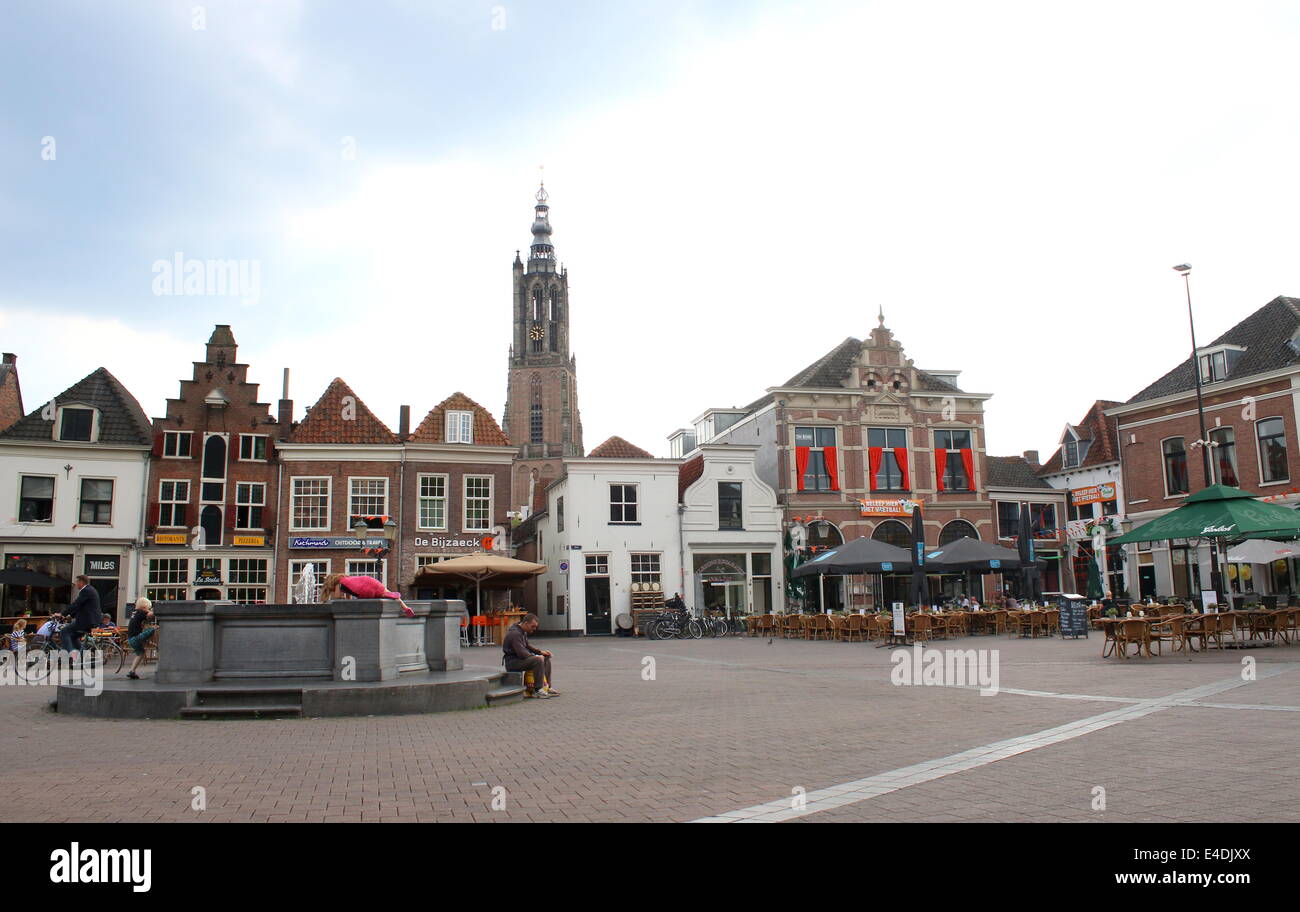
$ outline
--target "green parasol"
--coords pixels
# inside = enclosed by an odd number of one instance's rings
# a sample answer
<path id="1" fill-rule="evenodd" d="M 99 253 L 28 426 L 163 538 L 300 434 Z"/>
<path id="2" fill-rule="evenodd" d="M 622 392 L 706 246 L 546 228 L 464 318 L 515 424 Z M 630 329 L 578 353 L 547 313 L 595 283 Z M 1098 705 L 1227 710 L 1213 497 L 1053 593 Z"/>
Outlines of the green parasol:
<path id="1" fill-rule="evenodd" d="M 1101 578 L 1095 554 L 1087 559 L 1087 582 L 1085 595 L 1090 599 L 1095 600 L 1103 598 L 1104 594 Z"/>
<path id="2" fill-rule="evenodd" d="M 1253 495 L 1238 488 L 1222 485 L 1212 485 L 1190 496 L 1176 509 L 1117 538 L 1110 539 L 1108 544 L 1123 544 L 1155 541 L 1208 538 L 1241 539 L 1266 538 L 1300 538 L 1300 513 L 1288 507 L 1257 501 Z"/>

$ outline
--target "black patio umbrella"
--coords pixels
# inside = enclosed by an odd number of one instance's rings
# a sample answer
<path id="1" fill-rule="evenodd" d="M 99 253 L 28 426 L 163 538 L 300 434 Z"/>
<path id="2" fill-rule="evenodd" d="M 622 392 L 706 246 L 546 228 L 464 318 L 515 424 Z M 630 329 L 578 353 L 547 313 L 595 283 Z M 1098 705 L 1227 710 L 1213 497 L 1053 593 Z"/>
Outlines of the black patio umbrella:
<path id="1" fill-rule="evenodd" d="M 0 584 L 41 588 L 56 588 L 68 585 L 68 581 L 47 575 L 25 568 L 14 568 L 0 571 Z"/>
<path id="2" fill-rule="evenodd" d="M 909 596 L 913 605 L 918 607 L 929 604 L 929 594 L 927 576 L 927 549 L 925 543 L 923 517 L 919 507 L 912 511 L 912 572 Z"/>
<path id="3" fill-rule="evenodd" d="M 1021 563 L 1022 590 L 1025 597 L 1036 602 L 1040 597 L 1038 571 L 1032 536 L 1029 513 L 1026 505 L 1022 505 L 1020 513 L 1018 545 L 1018 551 Z"/>
<path id="4" fill-rule="evenodd" d="M 964 537 L 929 552 L 926 557 L 931 571 L 954 572 L 965 571 L 994 572 L 1020 569 L 1021 561 L 1017 552 L 1002 546 L 968 537 Z"/>
<path id="5" fill-rule="evenodd" d="M 793 572 L 794 577 L 818 575 L 845 575 L 863 573 L 876 573 L 907 570 L 911 567 L 910 554 L 905 550 L 868 537 L 861 537 L 822 553 L 797 567 Z"/>

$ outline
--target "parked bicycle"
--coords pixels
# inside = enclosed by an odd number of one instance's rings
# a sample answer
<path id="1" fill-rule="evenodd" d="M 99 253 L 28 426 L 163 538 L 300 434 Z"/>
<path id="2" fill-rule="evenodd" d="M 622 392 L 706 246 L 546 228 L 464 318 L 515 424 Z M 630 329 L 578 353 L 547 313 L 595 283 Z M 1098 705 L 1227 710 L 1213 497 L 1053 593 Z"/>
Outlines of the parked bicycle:
<path id="1" fill-rule="evenodd" d="M 645 626 L 646 638 L 655 640 L 681 638 L 699 639 L 704 633 L 705 629 L 700 620 L 693 618 L 686 609 L 669 609 L 660 613 L 658 617 L 651 619 Z"/>

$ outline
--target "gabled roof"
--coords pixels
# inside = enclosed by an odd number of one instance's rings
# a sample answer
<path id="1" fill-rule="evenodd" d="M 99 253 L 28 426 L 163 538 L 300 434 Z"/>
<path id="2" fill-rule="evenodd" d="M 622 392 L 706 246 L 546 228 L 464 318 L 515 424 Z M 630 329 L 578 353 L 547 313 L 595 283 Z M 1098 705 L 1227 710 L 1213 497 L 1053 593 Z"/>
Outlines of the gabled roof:
<path id="1" fill-rule="evenodd" d="M 431 410 L 407 440 L 412 442 L 427 443 L 444 443 L 446 436 L 445 414 L 449 411 L 473 411 L 473 441 L 476 445 L 499 446 L 510 446 L 509 440 L 489 411 L 464 394 L 458 391 Z"/>
<path id="2" fill-rule="evenodd" d="M 1300 299 L 1279 296 L 1243 320 L 1209 344 L 1201 343 L 1199 348 L 1203 349 L 1222 344 L 1241 346 L 1246 349 L 1226 379 L 1234 380 L 1285 368 L 1300 363 L 1300 355 L 1287 344 L 1300 326 Z M 1189 358 L 1130 399 L 1127 405 L 1193 390 L 1195 386 L 1197 365 Z"/>
<path id="3" fill-rule="evenodd" d="M 793 376 L 782 386 L 789 388 L 806 388 L 829 389 L 843 386 L 860 354 L 864 343 L 857 338 L 848 337 L 833 349 Z M 916 389 L 923 391 L 960 392 L 960 388 L 917 368 Z"/>
<path id="4" fill-rule="evenodd" d="M 1079 466 L 1070 466 L 1069 471 L 1119 461 L 1119 449 L 1116 437 L 1116 420 L 1106 416 L 1103 411 L 1123 404 L 1112 400 L 1097 400 L 1080 423 L 1073 427 L 1083 441 L 1090 441 Z M 1064 448 L 1062 444 L 1039 470 L 1039 475 L 1044 475 L 1067 471 L 1063 464 Z"/>
<path id="5" fill-rule="evenodd" d="M 588 458 L 654 458 L 652 454 L 640 448 L 617 436 L 612 436 L 588 453 Z"/>
<path id="6" fill-rule="evenodd" d="M 370 410 L 344 380 L 335 377 L 321 397 L 288 437 L 288 442 L 314 444 L 343 444 L 390 445 L 400 443 L 399 438 L 381 421 Z"/>
<path id="7" fill-rule="evenodd" d="M 705 457 L 701 454 L 688 460 L 679 467 L 679 477 L 678 484 L 679 492 L 678 499 L 680 503 L 683 499 L 685 491 L 689 486 L 702 477 Z"/>
<path id="8" fill-rule="evenodd" d="M 989 456 L 987 460 L 987 475 L 985 482 L 987 487 L 1032 488 L 1056 490 L 1037 475 L 1038 467 L 1021 456 L 1011 456 L 1003 457 Z"/>
<path id="9" fill-rule="evenodd" d="M 107 369 L 100 367 L 54 398 L 56 405 L 76 403 L 87 405 L 99 410 L 99 432 L 98 443 L 132 446 L 152 446 L 153 435 L 151 423 L 137 400 Z M 0 440 L 54 441 L 54 424 L 41 416 L 46 404 L 21 419 L 0 434 Z"/>

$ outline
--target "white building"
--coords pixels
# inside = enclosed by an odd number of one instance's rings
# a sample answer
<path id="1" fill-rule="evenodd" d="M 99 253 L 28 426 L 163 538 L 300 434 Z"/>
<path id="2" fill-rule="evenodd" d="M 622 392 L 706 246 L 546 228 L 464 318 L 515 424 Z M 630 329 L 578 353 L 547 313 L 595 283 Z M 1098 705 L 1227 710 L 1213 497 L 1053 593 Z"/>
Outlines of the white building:
<path id="1" fill-rule="evenodd" d="M 70 604 L 72 577 L 85 573 L 100 593 L 103 609 L 120 622 L 126 620 L 123 609 L 139 592 L 137 553 L 142 541 L 146 482 L 152 441 L 151 425 L 138 401 L 103 367 L 0 433 L 0 541 L 5 569 L 25 568 L 66 582 L 55 589 L 5 585 L 1 613 L 7 618 L 27 612 L 37 616 Z"/>

